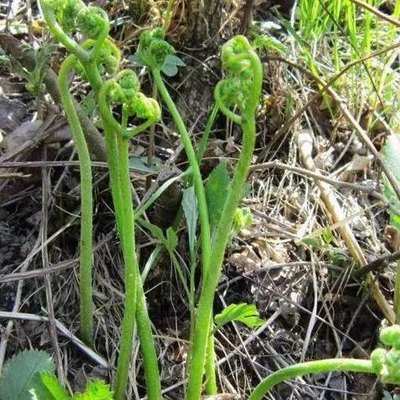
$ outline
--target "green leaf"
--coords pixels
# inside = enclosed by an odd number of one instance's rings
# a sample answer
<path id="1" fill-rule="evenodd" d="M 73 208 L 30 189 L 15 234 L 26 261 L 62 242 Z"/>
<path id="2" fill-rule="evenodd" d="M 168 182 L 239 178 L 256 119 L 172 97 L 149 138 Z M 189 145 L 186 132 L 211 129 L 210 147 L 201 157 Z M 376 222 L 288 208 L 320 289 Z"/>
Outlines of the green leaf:
<path id="1" fill-rule="evenodd" d="M 249 327 L 256 327 L 261 325 L 266 321 L 259 317 L 259 314 L 254 304 L 241 303 L 239 304 L 232 304 L 226 307 L 221 313 L 216 315 L 214 319 L 218 329 L 219 327 L 229 322 L 236 321 L 243 323 Z"/>
<path id="2" fill-rule="evenodd" d="M 253 40 L 252 45 L 255 49 L 262 48 L 266 50 L 271 50 L 283 55 L 287 54 L 287 49 L 285 45 L 273 36 L 259 35 Z"/>
<path id="3" fill-rule="evenodd" d="M 129 59 L 128 60 L 134 63 L 135 65 L 140 66 L 146 66 L 146 64 L 140 55 L 141 54 L 136 53 L 127 58 Z"/>
<path id="4" fill-rule="evenodd" d="M 400 183 L 400 136 L 396 134 L 392 134 L 387 136 L 382 151 L 382 157 L 386 165 L 393 174 L 397 182 Z M 391 185 L 385 176 L 383 176 L 384 189 L 383 193 L 386 198 L 396 210 L 400 209 L 400 201 L 398 198 Z M 391 212 L 390 217 L 390 224 L 400 230 L 400 216 L 393 212 Z"/>
<path id="5" fill-rule="evenodd" d="M 321 239 L 319 236 L 315 237 L 315 236 L 310 235 L 301 239 L 301 241 L 304 245 L 308 246 L 312 249 L 314 250 L 318 250 L 322 248 L 323 246 L 323 244 Z"/>
<path id="6" fill-rule="evenodd" d="M 110 389 L 109 385 L 104 382 L 100 380 L 94 380 L 87 383 L 84 393 L 75 394 L 71 400 L 113 400 L 113 393 Z"/>
<path id="7" fill-rule="evenodd" d="M 46 352 L 35 350 L 26 350 L 20 353 L 19 353 L 6 362 L 3 372 L 0 378 L 0 400 L 31 400 L 32 398 L 30 391 L 39 378 L 38 375 L 39 372 L 53 372 L 55 368 L 54 363 Z"/>
<path id="8" fill-rule="evenodd" d="M 34 384 L 31 390 L 31 394 L 33 395 L 32 400 L 69 400 L 70 398 L 68 393 L 62 386 L 55 375 L 52 373 L 47 372 L 43 372 L 38 374 L 38 378 Z"/>
<path id="9" fill-rule="evenodd" d="M 158 173 L 162 164 L 160 159 L 156 157 L 155 157 L 153 161 L 153 165 L 149 166 L 147 164 L 147 158 L 139 157 L 135 156 L 131 156 L 130 158 L 129 156 L 129 168 L 137 172 L 145 174 L 148 173 Z"/>
<path id="10" fill-rule="evenodd" d="M 333 239 L 333 235 L 332 230 L 328 227 L 324 227 L 322 231 L 322 238 L 325 244 L 329 244 L 331 243 Z"/>
<path id="11" fill-rule="evenodd" d="M 178 69 L 176 65 L 170 64 L 164 64 L 161 69 L 161 70 L 166 76 L 171 77 L 175 76 L 178 72 Z"/>
<path id="12" fill-rule="evenodd" d="M 176 247 L 178 243 L 178 238 L 173 228 L 169 227 L 166 232 L 165 236 L 163 230 L 159 227 L 142 219 L 137 221 L 153 235 L 155 239 L 156 239 L 162 244 L 163 244 L 169 253 L 173 252 Z"/>
<path id="13" fill-rule="evenodd" d="M 234 234 L 244 228 L 251 226 L 251 225 L 253 221 L 251 212 L 249 208 L 245 207 L 246 208 L 238 208 L 236 209 L 234 214 L 233 229 L 233 234 Z"/>
<path id="14" fill-rule="evenodd" d="M 165 246 L 170 253 L 173 252 L 176 247 L 178 243 L 178 238 L 176 233 L 172 227 L 169 227 L 166 232 L 166 237 Z"/>
<path id="15" fill-rule="evenodd" d="M 157 226 L 142 219 L 141 218 L 138 222 L 153 235 L 155 239 L 157 239 L 160 243 L 165 244 L 167 240 L 161 228 Z"/>
<path id="16" fill-rule="evenodd" d="M 178 66 L 186 66 L 186 65 L 180 58 L 175 55 L 171 54 L 170 54 L 166 56 L 164 63 L 161 69 L 162 72 L 166 75 L 170 77 L 175 76 L 178 72 Z"/>
<path id="17" fill-rule="evenodd" d="M 229 185 L 231 180 L 227 170 L 226 164 L 223 161 L 214 168 L 209 177 L 205 188 L 208 207 L 210 224 L 211 228 L 216 227 L 219 222 L 223 209 L 228 190 Z"/>
<path id="18" fill-rule="evenodd" d="M 195 247 L 196 239 L 196 234 L 198 215 L 198 204 L 193 185 L 183 191 L 182 206 L 184 214 L 187 224 L 189 244 L 189 248 L 193 251 Z"/>
<path id="19" fill-rule="evenodd" d="M 168 64 L 179 66 L 186 66 L 185 62 L 180 58 L 177 56 L 173 54 L 170 54 L 166 56 L 165 63 Z"/>

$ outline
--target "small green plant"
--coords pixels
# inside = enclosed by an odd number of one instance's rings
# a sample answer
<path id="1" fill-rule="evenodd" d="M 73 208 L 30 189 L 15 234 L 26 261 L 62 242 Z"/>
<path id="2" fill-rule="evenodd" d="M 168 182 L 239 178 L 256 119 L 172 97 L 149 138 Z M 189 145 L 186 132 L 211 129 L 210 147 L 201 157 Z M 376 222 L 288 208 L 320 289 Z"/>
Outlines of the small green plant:
<path id="1" fill-rule="evenodd" d="M 258 57 L 245 37 L 236 35 L 221 48 L 221 58 L 223 67 L 226 72 L 226 77 L 218 83 L 215 89 L 215 99 L 220 110 L 231 120 L 241 126 L 243 134 L 243 142 L 240 156 L 232 180 L 229 184 L 218 225 L 211 245 L 210 264 L 204 275 L 192 337 L 193 341 L 190 351 L 189 379 L 187 390 L 188 399 L 196 399 L 200 397 L 203 377 L 203 367 L 206 363 L 206 352 L 208 340 L 212 337 L 210 333 L 212 328 L 211 320 L 214 296 L 220 275 L 225 251 L 228 243 L 237 207 L 241 199 L 255 144 L 255 116 L 261 93 L 263 74 L 261 63 Z M 214 379 L 213 363 L 207 366 L 208 378 Z M 207 363 L 209 363 L 213 354 L 209 349 Z"/>
<path id="2" fill-rule="evenodd" d="M 83 339 L 90 343 L 92 339 L 91 251 L 92 229 L 92 210 L 90 157 L 81 127 L 67 86 L 70 72 L 75 71 L 91 84 L 99 107 L 105 134 L 110 180 L 115 212 L 116 224 L 121 244 L 125 266 L 124 280 L 125 286 L 125 308 L 122 322 L 120 347 L 115 384 L 115 399 L 120 400 L 124 399 L 133 342 L 133 332 L 136 320 L 143 358 L 149 399 L 160 399 L 161 395 L 156 353 L 135 249 L 134 215 L 129 174 L 128 143 L 130 138 L 140 133 L 157 120 L 160 115 L 159 105 L 139 92 L 139 81 L 133 71 L 127 70 L 117 72 L 120 59 L 120 52 L 108 37 L 110 27 L 107 15 L 101 8 L 91 6 L 87 7 L 81 0 L 42 0 L 40 4 L 43 15 L 52 34 L 70 53 L 61 65 L 58 81 L 64 107 L 73 132 L 80 157 L 81 173 L 82 210 L 80 287 L 81 291 L 81 327 Z M 114 118 L 111 109 L 116 104 L 122 105 L 122 117 L 120 123 Z M 83 34 L 85 40 L 81 43 L 76 43 L 70 34 L 77 31 Z M 128 127 L 128 118 L 133 116 L 141 120 L 140 125 L 133 127 Z M 106 73 L 114 77 L 105 81 Z"/>
<path id="3" fill-rule="evenodd" d="M 3 371 L 0 377 L 0 400 L 31 400 L 32 398 L 29 392 L 36 383 L 38 383 L 38 373 L 43 372 L 53 373 L 55 369 L 54 363 L 46 352 L 35 350 L 26 350 L 15 355 L 5 363 Z"/>
<path id="4" fill-rule="evenodd" d="M 163 81 L 163 75 L 172 77 L 183 63 L 175 54 L 175 49 L 164 40 L 165 31 L 159 28 L 141 33 L 135 61 L 147 67 L 151 73 L 155 84 L 172 117 L 181 138 L 190 167 L 185 175 L 187 187 L 183 199 L 182 209 L 188 225 L 192 269 L 188 285 L 182 273 L 181 280 L 188 295 L 192 320 L 187 375 L 186 399 L 200 400 L 204 382 L 207 394 L 216 394 L 218 390 L 216 378 L 213 333 L 223 324 L 233 321 L 239 321 L 253 327 L 263 323 L 253 304 L 230 304 L 214 318 L 213 303 L 226 248 L 235 230 L 252 222 L 248 212 L 236 210 L 244 193 L 245 183 L 255 144 L 255 117 L 261 94 L 263 74 L 261 62 L 253 48 L 244 36 L 235 36 L 222 47 L 221 58 L 225 76 L 215 87 L 215 103 L 197 153 L 187 129 Z M 173 260 L 178 239 L 176 232 L 170 227 L 165 233 L 159 228 L 140 219 L 145 207 L 135 211 L 132 202 L 128 152 L 129 139 L 141 133 L 160 118 L 160 106 L 140 92 L 139 79 L 132 70 L 119 70 L 120 52 L 108 37 L 109 23 L 104 11 L 96 7 L 87 7 L 79 0 L 41 0 L 42 12 L 53 35 L 70 52 L 60 68 L 59 85 L 66 113 L 74 133 L 81 163 L 82 217 L 81 242 L 81 313 L 82 335 L 89 343 L 92 339 L 91 300 L 91 250 L 90 256 L 92 205 L 88 195 L 91 190 L 90 158 L 67 84 L 71 71 L 80 74 L 92 87 L 104 131 L 117 230 L 121 245 L 125 267 L 124 272 L 125 294 L 118 363 L 114 387 L 116 400 L 124 400 L 136 322 L 146 379 L 147 395 L 148 400 L 162 400 L 157 358 L 135 247 L 135 222 L 139 223 L 153 234 L 168 251 Z M 312 372 L 325 372 L 335 370 L 376 373 L 383 382 L 396 383 L 400 381 L 398 360 L 400 356 L 400 326 L 395 326 L 382 331 L 381 338 L 383 343 L 393 347 L 388 351 L 380 349 L 373 352 L 370 360 L 339 359 L 314 361 L 291 366 L 272 374 L 259 384 L 248 399 L 253 400 L 259 399 L 276 384 L 286 379 Z M 200 169 L 200 164 L 209 132 L 218 110 L 232 122 L 240 126 L 243 133 L 242 149 L 232 177 L 224 164 L 218 165 L 204 184 Z M 88 384 L 86 398 L 84 393 L 72 398 L 91 399 L 110 399 L 112 394 L 101 381 Z M 67 396 L 52 374 L 40 374 L 41 393 L 52 392 Z M 194 284 L 194 269 L 196 265 L 197 247 L 196 239 L 197 218 L 199 222 L 201 285 L 197 289 Z M 84 35 L 83 43 L 77 43 L 70 34 L 78 31 Z M 129 123 L 134 119 L 139 122 L 135 127 Z"/>
<path id="5" fill-rule="evenodd" d="M 203 370 L 205 366 L 207 394 L 215 394 L 217 390 L 215 374 L 212 326 L 212 304 L 221 269 L 224 253 L 229 239 L 236 210 L 242 194 L 254 147 L 255 129 L 255 114 L 261 93 L 262 75 L 261 62 L 246 38 L 239 36 L 233 38 L 223 46 L 221 53 L 223 66 L 228 76 L 218 84 L 215 91 L 216 103 L 214 110 L 219 109 L 231 120 L 241 125 L 244 135 L 242 151 L 232 182 L 224 165 L 220 165 L 210 176 L 207 190 L 205 189 L 196 155 L 188 132 L 180 115 L 164 83 L 161 75 L 168 60 L 175 52 L 174 48 L 164 40 L 164 33 L 162 29 L 157 29 L 150 32 L 142 32 L 136 58 L 150 69 L 156 85 L 171 114 L 182 140 L 189 163 L 199 212 L 202 266 L 202 287 L 197 311 L 192 324 L 190 356 L 188 371 L 189 378 L 187 395 L 189 399 L 200 398 L 203 376 Z M 237 107 L 243 115 L 235 114 L 232 110 Z M 207 202 L 207 194 L 212 200 Z"/>
<path id="6" fill-rule="evenodd" d="M 54 363 L 47 353 L 43 351 L 33 350 L 26 350 L 16 355 L 6 362 L 2 375 L 0 377 L 0 400 L 113 400 L 112 393 L 108 385 L 100 380 L 88 381 L 84 393 L 77 393 L 72 396 L 70 396 L 60 383 L 54 373 L 55 367 Z"/>
<path id="7" fill-rule="evenodd" d="M 390 168 L 394 172 L 397 182 L 400 182 L 400 161 L 399 157 L 400 145 L 400 137 L 396 134 L 392 134 L 385 138 L 385 143 L 382 150 L 382 157 L 385 162 Z M 389 224 L 394 228 L 397 233 L 396 238 L 400 231 L 400 216 L 399 212 L 400 208 L 400 201 L 396 195 L 391 185 L 384 176 L 383 181 L 384 189 L 383 194 L 390 204 L 389 213 Z M 394 300 L 394 310 L 396 323 L 400 323 L 400 262 L 398 259 L 395 277 Z M 394 241 L 395 250 L 400 250 L 400 244 L 397 238 Z"/>
<path id="8" fill-rule="evenodd" d="M 380 339 L 383 344 L 390 347 L 390 349 L 378 348 L 371 353 L 369 360 L 348 359 L 343 358 L 319 360 L 301 363 L 286 367 L 273 373 L 260 382 L 248 398 L 248 400 L 261 400 L 265 394 L 269 391 L 276 385 L 288 379 L 312 373 L 325 373 L 333 371 L 361 372 L 375 374 L 382 383 L 391 384 L 399 384 L 400 380 L 400 325 L 396 325 L 383 329 L 380 334 Z"/>

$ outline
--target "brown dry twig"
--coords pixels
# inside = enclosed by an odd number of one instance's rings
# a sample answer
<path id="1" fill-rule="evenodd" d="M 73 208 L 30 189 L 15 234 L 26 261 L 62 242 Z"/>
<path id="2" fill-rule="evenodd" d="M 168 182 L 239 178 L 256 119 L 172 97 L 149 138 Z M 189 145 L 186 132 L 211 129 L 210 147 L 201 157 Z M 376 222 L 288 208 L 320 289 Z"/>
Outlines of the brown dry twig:
<path id="1" fill-rule="evenodd" d="M 347 218 L 342 209 L 331 187 L 325 182 L 315 178 L 316 184 L 320 190 L 322 200 L 329 211 L 330 217 L 333 223 L 338 224 L 337 229 L 344 241 L 349 252 L 359 267 L 365 266 L 367 262 L 361 248 L 358 243 L 347 221 Z M 318 171 L 315 165 L 312 156 L 313 144 L 313 140 L 310 132 L 304 131 L 297 134 L 298 145 L 300 156 L 305 167 L 314 173 Z M 395 317 L 393 309 L 388 303 L 381 291 L 377 282 L 373 280 L 372 276 L 368 273 L 366 280 L 370 287 L 372 296 L 389 322 L 393 324 L 395 321 Z"/>

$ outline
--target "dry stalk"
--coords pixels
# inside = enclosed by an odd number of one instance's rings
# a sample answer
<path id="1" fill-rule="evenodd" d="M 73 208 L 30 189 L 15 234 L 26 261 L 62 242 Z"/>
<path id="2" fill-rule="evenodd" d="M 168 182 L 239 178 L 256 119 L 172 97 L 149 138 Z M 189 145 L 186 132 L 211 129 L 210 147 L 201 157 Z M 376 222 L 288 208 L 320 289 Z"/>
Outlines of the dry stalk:
<path id="1" fill-rule="evenodd" d="M 315 179 L 316 184 L 320 190 L 322 199 L 329 212 L 332 222 L 337 225 L 337 228 L 347 247 L 349 252 L 359 267 L 363 267 L 368 263 L 349 225 L 346 221 L 347 218 L 334 193 L 330 185 L 318 179 Z M 305 168 L 315 173 L 319 171 L 314 163 L 312 156 L 313 142 L 311 134 L 306 131 L 301 131 L 297 136 L 298 146 L 301 159 Z M 372 296 L 385 316 L 392 325 L 395 321 L 395 316 L 392 308 L 387 301 L 380 289 L 378 283 L 374 280 L 372 275 L 368 273 L 366 280 L 370 287 Z"/>

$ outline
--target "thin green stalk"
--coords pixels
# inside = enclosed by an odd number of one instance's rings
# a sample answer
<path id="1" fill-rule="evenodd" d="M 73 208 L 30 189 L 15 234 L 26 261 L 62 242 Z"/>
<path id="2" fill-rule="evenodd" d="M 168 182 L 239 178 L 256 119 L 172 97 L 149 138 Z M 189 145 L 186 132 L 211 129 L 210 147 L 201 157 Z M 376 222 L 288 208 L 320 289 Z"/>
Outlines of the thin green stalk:
<path id="1" fill-rule="evenodd" d="M 216 103 L 215 103 L 211 112 L 208 117 L 206 125 L 202 136 L 200 140 L 196 154 L 199 166 L 203 157 L 211 130 L 212 126 L 213 125 L 219 110 L 218 104 Z"/>
<path id="2" fill-rule="evenodd" d="M 261 91 L 262 80 L 263 76 L 261 62 L 251 48 L 246 38 L 239 36 L 234 38 L 223 47 L 221 57 L 229 70 L 231 66 L 233 71 L 241 71 L 243 75 L 230 79 L 226 79 L 223 84 L 217 86 L 216 90 L 217 94 L 216 99 L 221 110 L 237 122 L 239 118 L 243 133 L 243 143 L 239 159 L 227 196 L 219 223 L 213 241 L 209 268 L 204 280 L 199 301 L 190 354 L 191 354 L 187 396 L 187 400 L 197 400 L 201 397 L 203 371 L 206 360 L 207 348 L 212 333 L 211 324 L 212 309 L 214 297 L 220 275 L 226 247 L 229 239 L 235 211 L 241 198 L 242 190 L 251 161 L 255 143 L 255 113 Z M 242 84 L 241 90 L 248 94 L 248 98 L 242 101 L 241 107 L 245 102 L 242 117 L 235 115 L 228 109 L 229 105 L 235 104 L 236 99 L 229 98 L 238 90 L 238 81 Z M 245 71 L 249 69 L 250 62 L 251 78 Z M 225 100 L 224 96 L 228 96 L 226 105 L 221 102 Z"/>
<path id="3" fill-rule="evenodd" d="M 396 270 L 395 284 L 394 291 L 394 307 L 395 319 L 395 323 L 398 324 L 400 323 L 400 260 L 397 261 Z"/>
<path id="4" fill-rule="evenodd" d="M 133 315 L 136 319 L 138 333 L 146 380 L 147 396 L 149 400 L 161 400 L 161 386 L 157 356 L 151 326 L 151 322 L 148 313 L 146 299 L 140 274 L 139 266 L 135 251 L 135 278 L 136 282 L 135 305 L 132 309 Z M 122 235 L 123 251 L 129 258 L 130 254 L 129 246 L 134 245 L 135 241 L 134 229 L 135 217 L 133 207 L 131 188 L 131 183 L 129 175 L 129 161 L 128 146 L 129 140 L 119 136 L 119 152 L 121 184 L 121 195 L 123 200 L 124 210 L 122 220 L 124 225 L 130 225 L 129 230 L 125 228 Z M 121 333 L 120 356 L 123 351 L 123 342 L 126 341 L 126 349 L 129 344 L 132 350 L 132 339 L 133 328 L 135 321 L 130 321 L 133 319 L 130 315 L 131 310 L 125 306 L 124 315 L 121 327 Z M 132 279 L 125 274 L 125 302 L 129 295 L 127 287 L 131 285 L 126 279 Z M 124 341 L 124 320 L 126 320 L 126 332 L 130 329 L 130 343 L 127 332 Z M 116 400 L 123 400 L 124 396 L 119 398 L 116 395 Z M 128 368 L 129 366 L 131 354 L 129 354 Z M 118 369 L 117 371 L 117 383 L 118 381 Z M 133 300 L 128 300 L 128 302 L 133 302 Z"/>
<path id="5" fill-rule="evenodd" d="M 246 178 L 254 148 L 255 138 L 254 132 L 255 128 L 254 122 L 254 118 L 243 125 L 243 144 L 239 161 L 229 189 L 225 205 L 221 217 L 221 221 L 218 226 L 213 244 L 210 267 L 201 291 L 193 337 L 193 344 L 191 350 L 191 356 L 188 387 L 187 390 L 187 399 L 191 400 L 200 399 L 201 393 L 203 370 L 205 363 L 207 344 L 209 340 L 210 331 L 210 315 L 212 315 L 212 309 L 214 297 L 221 271 L 221 268 L 233 220 L 233 214 L 241 198 L 242 188 Z"/>
<path id="6" fill-rule="evenodd" d="M 125 393 L 131 357 L 133 342 L 133 332 L 136 321 L 146 378 L 147 394 L 149 400 L 161 400 L 161 390 L 157 359 L 150 321 L 147 311 L 146 301 L 141 279 L 135 248 L 134 225 L 135 215 L 134 215 L 129 172 L 129 162 L 128 151 L 129 139 L 125 137 L 128 113 L 124 104 L 122 116 L 122 128 L 113 120 L 107 101 L 107 94 L 117 83 L 112 80 L 105 83 L 99 92 L 99 101 L 100 109 L 104 123 L 110 173 L 110 179 L 116 218 L 117 229 L 119 233 L 124 258 L 125 270 L 125 293 L 124 314 L 121 326 L 121 336 L 115 386 L 115 400 L 125 400 Z"/>
<path id="7" fill-rule="evenodd" d="M 200 223 L 201 253 L 202 274 L 203 282 L 206 281 L 209 270 L 211 243 L 210 229 L 208 213 L 208 208 L 206 199 L 204 186 L 196 154 L 193 147 L 189 134 L 179 113 L 163 82 L 159 69 L 152 69 L 154 81 L 159 91 L 171 114 L 182 140 L 192 173 L 192 177 L 196 196 L 198 204 L 198 208 Z M 206 373 L 207 383 L 207 394 L 216 394 L 217 388 L 215 373 L 215 357 L 214 352 L 213 339 L 210 337 L 210 345 L 208 352 Z M 210 309 L 209 319 L 204 327 L 209 327 L 212 319 L 212 310 Z M 193 367 L 189 364 L 189 370 Z"/>
<path id="8" fill-rule="evenodd" d="M 306 362 L 286 367 L 273 373 L 264 379 L 252 392 L 248 400 L 262 400 L 265 394 L 269 391 L 276 385 L 286 380 L 312 373 L 323 373 L 335 371 L 342 371 L 368 373 L 376 373 L 371 360 L 343 359 L 330 359 Z"/>
<path id="9" fill-rule="evenodd" d="M 206 199 L 204 186 L 199 166 L 193 146 L 189 134 L 181 117 L 170 95 L 163 82 L 159 69 L 152 69 L 153 79 L 160 93 L 170 112 L 182 140 L 184 147 L 192 172 L 193 182 L 198 203 L 200 226 L 201 250 L 203 277 L 207 275 L 208 268 L 210 257 L 211 243 L 208 210 Z"/>
<path id="10" fill-rule="evenodd" d="M 71 55 L 64 60 L 59 71 L 58 82 L 61 98 L 74 140 L 77 150 L 80 163 L 81 203 L 81 224 L 80 247 L 80 268 L 79 272 L 80 280 L 80 320 L 81 338 L 87 344 L 92 345 L 93 319 L 92 280 L 92 217 L 93 207 L 92 184 L 91 161 L 87 145 L 70 93 L 68 85 L 69 75 L 70 71 L 76 67 L 77 60 L 75 56 Z"/>

